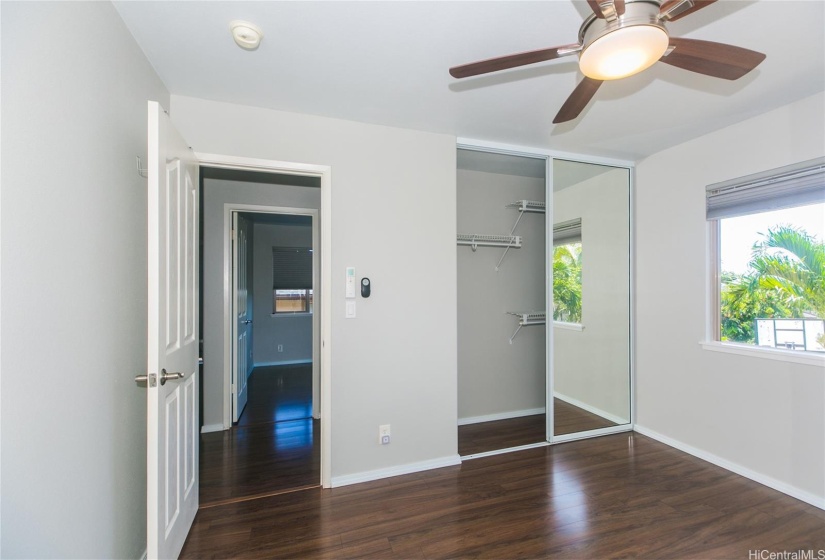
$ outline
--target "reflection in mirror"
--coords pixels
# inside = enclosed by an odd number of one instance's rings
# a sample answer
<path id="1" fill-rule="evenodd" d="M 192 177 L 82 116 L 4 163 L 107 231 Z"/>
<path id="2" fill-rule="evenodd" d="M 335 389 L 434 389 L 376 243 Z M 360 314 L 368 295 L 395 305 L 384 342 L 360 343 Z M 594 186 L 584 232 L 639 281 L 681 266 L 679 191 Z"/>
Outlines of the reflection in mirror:
<path id="1" fill-rule="evenodd" d="M 553 249 L 551 253 L 553 274 L 553 378 L 554 436 L 630 423 L 630 256 L 629 169 L 563 160 L 553 160 Z"/>

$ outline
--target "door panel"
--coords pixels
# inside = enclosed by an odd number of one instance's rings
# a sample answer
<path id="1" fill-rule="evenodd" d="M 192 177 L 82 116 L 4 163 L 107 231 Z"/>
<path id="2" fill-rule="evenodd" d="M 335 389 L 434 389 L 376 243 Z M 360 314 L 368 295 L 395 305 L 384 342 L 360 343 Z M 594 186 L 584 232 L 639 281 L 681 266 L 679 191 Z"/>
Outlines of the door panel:
<path id="1" fill-rule="evenodd" d="M 233 230 L 235 234 L 233 246 L 233 280 L 234 306 L 236 318 L 236 337 L 233 358 L 233 382 L 235 386 L 233 408 L 233 422 L 238 422 L 248 399 L 247 382 L 247 376 L 249 372 L 251 347 L 252 325 L 252 316 L 249 304 L 250 284 L 248 252 L 249 254 L 249 233 L 251 221 L 236 212 L 233 216 Z"/>
<path id="2" fill-rule="evenodd" d="M 147 384 L 148 397 L 147 420 L 147 558 L 175 558 L 179 555 L 198 507 L 197 481 L 198 477 L 197 414 L 198 302 L 197 268 L 198 248 L 197 215 L 198 193 L 198 166 L 191 150 L 172 126 L 168 116 L 156 102 L 149 102 L 148 197 L 148 350 L 147 363 L 150 380 Z"/>

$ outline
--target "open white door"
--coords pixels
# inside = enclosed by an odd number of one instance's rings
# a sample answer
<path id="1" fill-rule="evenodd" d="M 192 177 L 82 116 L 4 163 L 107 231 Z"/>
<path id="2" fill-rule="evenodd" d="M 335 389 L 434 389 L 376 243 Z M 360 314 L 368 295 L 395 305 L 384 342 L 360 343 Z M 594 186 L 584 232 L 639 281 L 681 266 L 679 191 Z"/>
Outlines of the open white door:
<path id="1" fill-rule="evenodd" d="M 198 163 L 192 151 L 173 127 L 167 114 L 157 102 L 148 103 L 148 329 L 147 494 L 147 555 L 149 559 L 178 557 L 198 509 L 198 340 Z"/>
<path id="2" fill-rule="evenodd" d="M 234 211 L 232 228 L 233 234 L 233 301 L 235 321 L 235 334 L 233 338 L 232 370 L 233 422 L 238 422 L 246 404 L 248 395 L 247 386 L 247 378 L 250 363 L 252 328 L 252 322 L 248 305 L 248 296 L 250 289 L 248 258 L 249 221 Z"/>

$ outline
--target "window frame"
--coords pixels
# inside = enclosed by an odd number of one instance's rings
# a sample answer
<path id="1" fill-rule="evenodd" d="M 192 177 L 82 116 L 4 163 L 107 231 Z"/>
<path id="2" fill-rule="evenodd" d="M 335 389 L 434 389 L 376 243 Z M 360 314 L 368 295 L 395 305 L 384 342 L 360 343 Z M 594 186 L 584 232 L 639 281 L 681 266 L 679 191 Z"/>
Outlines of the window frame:
<path id="1" fill-rule="evenodd" d="M 705 339 L 698 343 L 705 350 L 815 366 L 825 366 L 825 354 L 782 349 L 721 340 L 721 221 L 724 217 L 706 218 L 707 246 L 706 254 L 708 259 L 706 277 L 708 282 L 706 298 L 706 326 Z M 742 178 L 706 187 L 706 209 L 707 207 L 707 193 L 712 187 L 724 184 L 731 184 L 737 181 L 746 181 L 750 178 L 762 179 L 780 175 L 785 169 L 805 167 L 815 161 L 822 165 L 822 157 L 815 160 L 811 160 Z M 771 211 L 766 209 L 760 211 L 748 212 L 745 214 L 757 214 Z M 788 207 L 796 207 L 803 204 Z"/>
<path id="2" fill-rule="evenodd" d="M 277 289 L 273 287 L 273 306 L 271 314 L 274 317 L 297 316 L 311 316 L 313 313 L 314 301 L 312 301 L 314 297 L 313 289 L 277 288 Z M 304 292 L 305 309 L 301 311 L 276 311 L 277 299 L 277 290 L 302 291 Z"/>
<path id="3" fill-rule="evenodd" d="M 312 247 L 280 246 L 272 246 L 271 252 L 272 258 L 272 264 L 270 268 L 272 272 L 272 298 L 271 317 L 289 317 L 312 316 L 314 311 L 314 303 L 315 263 L 315 255 Z M 305 251 L 309 253 L 310 269 L 310 283 L 309 287 L 299 288 L 293 286 L 289 287 L 285 286 L 275 286 L 276 282 L 274 269 L 275 265 L 275 254 L 280 252 L 284 253 L 297 252 L 301 252 Z M 287 291 L 304 292 L 304 309 L 300 311 L 277 311 L 277 305 L 278 301 L 277 296 L 277 291 Z"/>

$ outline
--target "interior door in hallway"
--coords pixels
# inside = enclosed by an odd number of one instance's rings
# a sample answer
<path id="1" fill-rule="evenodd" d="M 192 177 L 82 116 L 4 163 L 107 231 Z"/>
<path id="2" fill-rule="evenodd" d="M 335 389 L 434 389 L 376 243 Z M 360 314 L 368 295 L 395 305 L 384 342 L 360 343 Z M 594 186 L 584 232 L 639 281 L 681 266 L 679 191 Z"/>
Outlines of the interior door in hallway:
<path id="1" fill-rule="evenodd" d="M 173 127 L 167 113 L 155 102 L 148 103 L 148 252 L 147 455 L 147 558 L 178 558 L 198 508 L 198 367 L 198 211 L 199 195 L 198 166 L 192 151 Z"/>
<path id="2" fill-rule="evenodd" d="M 247 381 L 250 368 L 252 346 L 251 342 L 252 334 L 252 315 L 249 303 L 249 295 L 251 291 L 251 276 L 249 272 L 250 261 L 249 256 L 250 221 L 235 211 L 233 215 L 233 300 L 236 322 L 236 334 L 233 338 L 232 382 L 233 386 L 233 422 L 238 422 L 248 399 Z"/>

